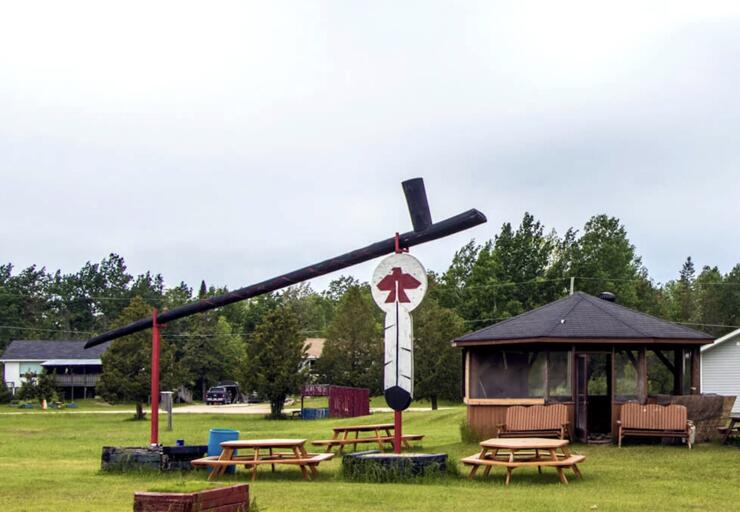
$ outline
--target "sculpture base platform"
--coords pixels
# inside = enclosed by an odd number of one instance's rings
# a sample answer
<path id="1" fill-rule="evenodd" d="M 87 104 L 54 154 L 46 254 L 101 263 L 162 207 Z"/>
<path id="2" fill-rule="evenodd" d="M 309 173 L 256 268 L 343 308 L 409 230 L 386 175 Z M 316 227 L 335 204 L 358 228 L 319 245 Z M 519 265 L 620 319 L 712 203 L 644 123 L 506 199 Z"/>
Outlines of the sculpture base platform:
<path id="1" fill-rule="evenodd" d="M 422 478 L 432 478 L 444 475 L 447 470 L 447 453 L 403 453 L 399 454 L 382 452 L 378 450 L 371 450 L 346 454 L 342 460 L 342 469 L 344 478 L 350 480 L 372 482 L 386 482 L 407 481 Z"/>

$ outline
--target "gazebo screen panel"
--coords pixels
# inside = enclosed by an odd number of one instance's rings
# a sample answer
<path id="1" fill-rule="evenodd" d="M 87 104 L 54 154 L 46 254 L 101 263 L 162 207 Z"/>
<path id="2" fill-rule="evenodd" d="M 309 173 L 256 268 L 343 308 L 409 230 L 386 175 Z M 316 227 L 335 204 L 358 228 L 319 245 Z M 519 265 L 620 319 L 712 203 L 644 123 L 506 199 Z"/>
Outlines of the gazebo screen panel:
<path id="1" fill-rule="evenodd" d="M 648 350 L 646 355 L 647 359 L 648 395 L 652 396 L 660 394 L 673 394 L 675 389 L 675 375 L 672 367 L 668 367 L 675 364 L 675 350 L 659 350 L 661 351 Z"/>
<path id="2" fill-rule="evenodd" d="M 638 350 L 616 350 L 614 366 L 615 369 L 616 399 L 621 401 L 638 400 L 639 387 Z"/>
<path id="3" fill-rule="evenodd" d="M 470 392 L 471 398 L 523 398 L 542 397 L 544 393 L 544 382 L 545 354 L 538 351 L 508 350 L 500 350 L 486 347 L 471 352 L 470 385 Z"/>
<path id="4" fill-rule="evenodd" d="M 549 351 L 548 356 L 548 398 L 552 401 L 572 401 L 572 351 Z"/>
<path id="5" fill-rule="evenodd" d="M 517 349 L 500 349 L 493 347 L 482 347 L 471 352 L 470 379 L 469 386 L 470 398 L 481 399 L 506 398 L 544 398 L 546 386 L 548 391 L 547 396 L 552 401 L 572 401 L 571 352 L 565 350 L 553 351 Z"/>

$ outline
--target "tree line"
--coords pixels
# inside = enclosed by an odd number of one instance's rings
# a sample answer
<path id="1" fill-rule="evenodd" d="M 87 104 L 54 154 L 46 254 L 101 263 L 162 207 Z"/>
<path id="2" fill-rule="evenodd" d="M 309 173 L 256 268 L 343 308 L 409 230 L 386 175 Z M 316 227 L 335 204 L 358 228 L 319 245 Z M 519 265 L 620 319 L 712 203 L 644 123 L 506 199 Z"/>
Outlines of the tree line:
<path id="1" fill-rule="evenodd" d="M 704 266 L 698 274 L 689 256 L 675 279 L 661 285 L 650 278 L 623 225 L 616 218 L 600 215 L 590 218 L 582 230 L 568 229 L 561 237 L 526 212 L 517 228 L 505 222 L 494 238 L 480 243 L 471 240 L 456 252 L 448 269 L 442 273 L 429 272 L 429 294 L 414 313 L 416 397 L 432 399 L 459 399 L 461 378 L 460 354 L 450 347 L 449 340 L 568 295 L 573 277 L 575 289 L 593 294 L 608 290 L 616 294 L 618 303 L 720 336 L 737 325 L 740 308 L 740 263 L 724 275 L 717 267 Z M 319 293 L 304 284 L 170 323 L 162 331 L 162 378 L 164 387 L 188 386 L 201 399 L 209 386 L 223 379 L 235 379 L 271 401 L 273 415 L 280 415 L 283 400 L 308 380 L 369 388 L 374 395 L 382 392 L 383 315 L 372 300 L 368 284 L 343 275 Z M 0 265 L 0 350 L 12 339 L 82 339 L 152 314 L 150 308 L 168 309 L 229 291 L 201 283 L 196 293 L 185 283 L 167 288 L 161 274 L 130 275 L 122 257 L 113 253 L 98 263 L 87 263 L 76 273 L 49 272 L 34 265 L 15 273 L 12 264 Z M 148 395 L 149 334 L 145 331 L 113 343 L 104 357 L 104 374 L 98 391 L 110 401 L 132 400 L 144 404 Z M 326 337 L 323 354 L 310 375 L 304 365 L 306 337 Z"/>

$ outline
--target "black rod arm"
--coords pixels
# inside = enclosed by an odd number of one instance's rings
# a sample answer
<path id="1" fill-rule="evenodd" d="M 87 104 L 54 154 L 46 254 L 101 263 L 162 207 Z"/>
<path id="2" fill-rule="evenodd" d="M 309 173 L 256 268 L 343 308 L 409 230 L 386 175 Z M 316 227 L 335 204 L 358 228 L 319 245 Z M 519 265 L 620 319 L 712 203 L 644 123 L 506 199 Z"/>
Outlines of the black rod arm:
<path id="1" fill-rule="evenodd" d="M 160 313 L 157 318 L 159 324 L 165 324 L 171 321 L 224 306 L 261 295 L 367 261 L 394 252 L 395 248 L 395 238 L 390 238 L 333 258 L 221 295 L 205 299 Z M 401 248 L 407 248 L 454 234 L 486 222 L 486 216 L 475 208 L 430 225 L 422 231 L 412 231 L 399 235 Z M 87 341 L 85 348 L 89 348 L 117 338 L 151 328 L 153 319 L 146 318 L 94 337 Z"/>

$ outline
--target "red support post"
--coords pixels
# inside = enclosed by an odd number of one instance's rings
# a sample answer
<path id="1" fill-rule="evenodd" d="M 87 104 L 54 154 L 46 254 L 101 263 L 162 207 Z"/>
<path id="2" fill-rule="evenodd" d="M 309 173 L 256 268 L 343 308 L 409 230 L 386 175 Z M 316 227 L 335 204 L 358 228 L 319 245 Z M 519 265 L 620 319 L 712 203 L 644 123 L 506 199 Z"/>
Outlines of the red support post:
<path id="1" fill-rule="evenodd" d="M 401 453 L 402 431 L 402 411 L 394 411 L 394 453 L 399 454 Z"/>
<path id="2" fill-rule="evenodd" d="M 160 338 L 160 332 L 159 325 L 157 321 L 157 309 L 154 307 L 152 317 L 152 345 L 151 368 L 151 408 L 150 417 L 151 426 L 150 445 L 158 445 L 158 423 L 159 401 L 159 374 Z"/>

